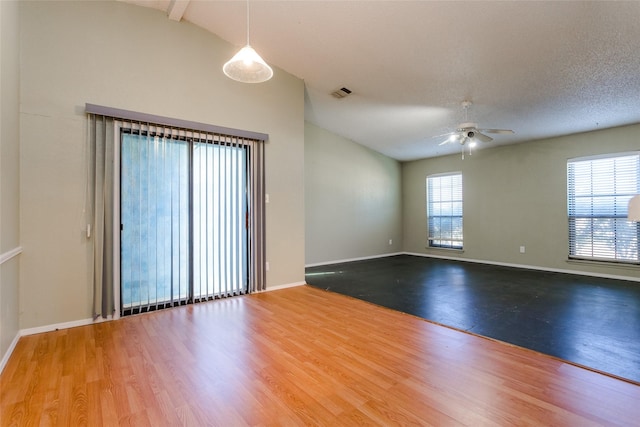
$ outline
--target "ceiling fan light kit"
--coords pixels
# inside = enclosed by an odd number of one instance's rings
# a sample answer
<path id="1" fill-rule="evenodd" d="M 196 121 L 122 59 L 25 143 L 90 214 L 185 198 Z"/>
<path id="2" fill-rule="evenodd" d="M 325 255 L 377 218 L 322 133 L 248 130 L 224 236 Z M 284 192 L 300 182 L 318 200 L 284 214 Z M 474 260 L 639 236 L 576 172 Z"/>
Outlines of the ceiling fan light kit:
<path id="1" fill-rule="evenodd" d="M 469 154 L 471 154 L 471 148 L 477 147 L 477 141 L 487 143 L 494 140 L 485 133 L 495 134 L 513 134 L 514 130 L 504 129 L 478 128 L 478 124 L 473 122 L 468 122 L 468 110 L 472 104 L 472 101 L 463 101 L 461 105 L 465 113 L 465 122 L 458 125 L 455 131 L 441 136 L 447 136 L 449 137 L 438 145 L 442 145 L 457 142 L 462 146 L 462 157 L 464 160 L 464 147 L 468 142 L 469 150 Z"/>
<path id="2" fill-rule="evenodd" d="M 224 74 L 233 80 L 245 83 L 259 83 L 264 82 L 272 78 L 273 74 L 272 69 L 249 44 L 249 0 L 247 0 L 246 10 L 247 14 L 247 44 L 228 61 L 224 64 L 223 69 Z"/>

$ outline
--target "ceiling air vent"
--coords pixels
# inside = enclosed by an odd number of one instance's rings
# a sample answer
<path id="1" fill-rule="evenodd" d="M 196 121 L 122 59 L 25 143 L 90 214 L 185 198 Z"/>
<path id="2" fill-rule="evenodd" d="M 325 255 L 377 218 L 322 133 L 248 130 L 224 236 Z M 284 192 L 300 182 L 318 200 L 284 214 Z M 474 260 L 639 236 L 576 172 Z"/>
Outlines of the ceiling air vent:
<path id="1" fill-rule="evenodd" d="M 343 87 L 339 89 L 333 92 L 332 91 L 332 96 L 339 99 L 343 98 L 351 94 L 353 92 L 347 88 Z"/>

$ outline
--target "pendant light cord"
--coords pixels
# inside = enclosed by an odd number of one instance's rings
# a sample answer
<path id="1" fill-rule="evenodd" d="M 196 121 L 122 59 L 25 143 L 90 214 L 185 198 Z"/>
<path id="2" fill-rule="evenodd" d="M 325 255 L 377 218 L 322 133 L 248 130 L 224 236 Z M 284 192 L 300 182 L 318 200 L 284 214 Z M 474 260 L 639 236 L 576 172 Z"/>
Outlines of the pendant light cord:
<path id="1" fill-rule="evenodd" d="M 249 22 L 250 24 L 249 17 L 249 0 L 247 0 L 246 5 L 247 24 L 247 29 L 246 27 L 247 35 L 247 43 L 248 47 L 250 45 L 249 40 Z"/>

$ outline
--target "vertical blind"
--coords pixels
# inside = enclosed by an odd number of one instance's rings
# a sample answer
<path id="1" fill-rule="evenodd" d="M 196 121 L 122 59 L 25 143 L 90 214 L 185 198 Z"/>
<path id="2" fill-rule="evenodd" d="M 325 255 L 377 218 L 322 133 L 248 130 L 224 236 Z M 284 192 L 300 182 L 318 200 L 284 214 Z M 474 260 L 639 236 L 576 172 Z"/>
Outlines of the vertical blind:
<path id="1" fill-rule="evenodd" d="M 640 153 L 628 153 L 627 154 L 605 157 L 572 159 L 567 162 L 567 169 L 569 244 L 569 258 L 635 263 L 640 263 L 638 245 L 640 230 L 638 223 L 627 220 L 627 210 L 629 199 L 640 192 Z"/>
<path id="2" fill-rule="evenodd" d="M 109 223 L 119 223 L 120 247 L 110 239 L 94 238 L 94 258 L 99 259 L 110 253 L 115 253 L 120 266 L 120 284 L 103 273 L 111 268 L 103 262 L 94 262 L 94 311 L 96 316 L 109 314 L 109 298 L 121 307 L 121 314 L 137 313 L 170 306 L 265 289 L 264 194 L 264 139 L 254 137 L 264 135 L 241 131 L 229 133 L 216 132 L 221 128 L 195 123 L 196 129 L 183 127 L 191 122 L 160 118 L 163 122 L 175 122 L 171 125 L 140 121 L 151 116 L 122 110 L 108 109 L 109 117 L 101 114 L 106 107 L 87 105 L 90 121 L 89 132 L 92 170 L 90 182 L 94 230 L 114 229 Z M 121 167 L 115 174 L 121 180 L 115 190 L 105 191 L 114 180 L 108 176 L 102 179 L 94 178 L 103 174 L 105 163 Z M 102 227 L 99 219 L 101 212 L 116 212 L 116 218 L 102 216 Z M 95 155 L 110 145 L 117 147 L 105 155 Z M 104 291 L 115 286 L 120 292 L 114 297 Z"/>
<path id="3" fill-rule="evenodd" d="M 99 115 L 89 115 L 88 131 L 87 188 L 86 206 L 87 218 L 87 234 L 91 239 L 92 270 L 93 314 L 94 319 L 98 317 L 106 318 L 115 314 L 115 301 L 114 274 L 115 270 L 114 255 L 114 196 L 114 164 L 115 148 L 113 119 Z"/>
<path id="4" fill-rule="evenodd" d="M 189 225 L 190 207 L 189 142 L 172 136 L 169 130 L 157 129 L 152 126 L 118 121 L 121 142 L 120 159 L 120 200 L 121 304 L 124 314 L 146 311 L 187 302 L 189 298 L 190 279 L 189 262 L 191 254 Z"/>
<path id="5" fill-rule="evenodd" d="M 428 229 L 428 241 L 430 247 L 437 247 L 458 249 L 462 249 L 463 245 L 463 200 L 462 177 L 462 173 L 454 173 L 456 174 L 436 175 L 427 177 L 427 207 Z"/>
<path id="6" fill-rule="evenodd" d="M 200 140 L 195 142 L 193 153 L 194 177 L 193 184 L 194 204 L 193 202 L 194 253 L 193 257 L 194 287 L 193 295 L 195 300 L 206 299 L 222 295 L 242 293 L 248 281 L 247 224 L 247 212 L 248 208 L 245 190 L 248 186 L 246 148 L 233 139 L 215 144 Z"/>

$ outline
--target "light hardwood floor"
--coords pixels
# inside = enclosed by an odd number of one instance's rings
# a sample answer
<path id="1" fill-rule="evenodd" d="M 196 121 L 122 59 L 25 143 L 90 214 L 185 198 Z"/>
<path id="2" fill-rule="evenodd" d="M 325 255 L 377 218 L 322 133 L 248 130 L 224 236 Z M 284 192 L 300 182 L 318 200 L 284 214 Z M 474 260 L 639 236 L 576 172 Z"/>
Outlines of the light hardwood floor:
<path id="1" fill-rule="evenodd" d="M 69 426 L 172 426 L 317 425 L 324 426 L 377 425 L 492 425 L 579 426 L 606 425 L 637 426 L 640 421 L 640 386 L 586 370 L 525 349 L 467 334 L 361 301 L 305 286 L 221 300 L 125 318 L 120 320 L 21 338 L 1 377 L 0 417 L 2 426 L 52 425 Z"/>

